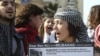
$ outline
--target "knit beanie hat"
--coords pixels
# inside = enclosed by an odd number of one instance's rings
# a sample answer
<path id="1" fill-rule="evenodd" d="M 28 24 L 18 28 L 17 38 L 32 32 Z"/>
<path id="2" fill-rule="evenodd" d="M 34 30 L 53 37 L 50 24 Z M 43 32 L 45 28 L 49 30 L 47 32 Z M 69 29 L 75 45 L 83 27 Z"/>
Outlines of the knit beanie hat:
<path id="1" fill-rule="evenodd" d="M 87 29 L 83 22 L 81 15 L 82 14 L 78 11 L 74 9 L 62 8 L 58 8 L 54 16 L 54 18 L 61 19 L 65 21 L 70 23 L 76 27 L 80 28 L 77 30 L 77 35 L 79 42 L 89 42 L 90 41 L 87 34 Z"/>

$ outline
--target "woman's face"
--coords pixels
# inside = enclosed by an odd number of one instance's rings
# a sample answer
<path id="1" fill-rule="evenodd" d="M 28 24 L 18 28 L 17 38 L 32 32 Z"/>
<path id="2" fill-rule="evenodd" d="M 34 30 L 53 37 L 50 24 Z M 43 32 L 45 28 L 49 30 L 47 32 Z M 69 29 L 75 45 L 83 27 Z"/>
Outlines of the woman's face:
<path id="1" fill-rule="evenodd" d="M 53 29 L 53 18 L 49 18 L 45 20 L 44 25 L 44 31 L 48 33 L 49 35 L 50 33 Z"/>
<path id="2" fill-rule="evenodd" d="M 66 41 L 67 37 L 69 37 L 68 25 L 66 21 L 59 19 L 54 19 L 54 24 L 53 29 L 56 33 L 57 40 L 60 41 Z"/>

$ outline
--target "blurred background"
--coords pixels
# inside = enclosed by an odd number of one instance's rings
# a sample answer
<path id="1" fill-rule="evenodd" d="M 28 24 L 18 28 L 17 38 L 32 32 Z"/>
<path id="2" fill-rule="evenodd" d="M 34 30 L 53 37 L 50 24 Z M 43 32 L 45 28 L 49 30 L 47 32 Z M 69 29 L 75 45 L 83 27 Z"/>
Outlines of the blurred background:
<path id="1" fill-rule="evenodd" d="M 88 22 L 88 17 L 90 10 L 91 7 L 95 5 L 100 5 L 100 0 L 83 0 L 83 19 L 85 24 L 87 25 L 88 24 L 87 20 Z"/>
<path id="2" fill-rule="evenodd" d="M 44 9 L 46 11 L 44 12 L 48 14 L 49 13 L 54 14 L 57 8 L 60 7 L 66 7 L 79 10 L 82 14 L 83 17 L 83 0 L 16 0 L 16 3 L 17 7 L 21 5 L 23 5 L 29 3 L 35 4 Z"/>
<path id="3" fill-rule="evenodd" d="M 88 15 L 90 11 L 90 9 L 93 5 L 97 5 L 100 4 L 100 0 L 15 0 L 16 4 L 17 7 L 21 5 L 23 5 L 29 3 L 35 4 L 44 9 L 45 10 L 45 14 L 54 14 L 57 8 L 60 7 L 66 7 L 76 9 L 81 12 L 83 19 L 83 20 L 86 26 L 88 24 L 87 20 L 88 22 Z"/>

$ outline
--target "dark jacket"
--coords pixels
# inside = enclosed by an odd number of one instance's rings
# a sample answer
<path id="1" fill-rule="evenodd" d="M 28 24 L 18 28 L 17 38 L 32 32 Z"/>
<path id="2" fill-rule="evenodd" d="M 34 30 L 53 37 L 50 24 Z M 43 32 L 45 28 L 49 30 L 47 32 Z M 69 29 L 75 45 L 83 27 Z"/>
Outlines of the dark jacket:
<path id="1" fill-rule="evenodd" d="M 20 47 L 22 47 L 21 40 L 18 38 L 20 38 L 15 31 L 14 26 L 12 25 L 8 25 L 0 24 L 0 56 L 23 56 L 18 52 L 21 52 L 22 48 Z M 17 45 L 17 44 L 19 40 L 20 45 Z M 13 51 L 14 49 L 15 51 Z M 24 53 L 24 49 L 23 52 Z M 16 42 L 16 40 L 17 40 L 17 41 Z M 15 43 L 16 43 L 16 44 L 15 45 Z M 20 50 L 18 50 L 18 49 L 19 49 Z M 25 54 L 23 54 L 23 55 L 24 55 Z M 16 51 L 16 50 L 17 50 L 17 51 Z"/>
<path id="2" fill-rule="evenodd" d="M 18 28 L 16 28 L 17 33 L 21 34 L 24 38 L 23 39 L 24 43 L 23 41 L 24 45 L 25 50 L 24 48 L 25 51 L 26 56 L 28 53 L 28 44 L 31 43 L 35 43 L 42 42 L 40 38 L 39 36 L 38 38 L 38 30 L 35 28 L 33 28 L 29 25 L 25 25 L 25 26 Z"/>

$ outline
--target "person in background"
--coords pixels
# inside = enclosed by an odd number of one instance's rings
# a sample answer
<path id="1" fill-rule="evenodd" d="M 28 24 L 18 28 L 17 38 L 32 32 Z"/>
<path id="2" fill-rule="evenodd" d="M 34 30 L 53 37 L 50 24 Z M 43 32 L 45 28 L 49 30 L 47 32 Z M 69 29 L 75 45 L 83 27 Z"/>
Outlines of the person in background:
<path id="1" fill-rule="evenodd" d="M 14 26 L 15 12 L 15 0 L 0 0 L 0 56 L 25 56 L 24 49 L 23 48 L 23 44 L 21 40 L 20 41 L 21 36 L 18 35 L 15 30 Z"/>
<path id="2" fill-rule="evenodd" d="M 91 39 L 91 42 L 94 42 L 94 31 L 98 24 L 99 26 L 100 22 L 100 15 L 99 17 L 100 13 L 100 5 L 95 5 L 91 7 L 90 12 L 88 18 L 88 30 L 87 30 L 89 38 Z"/>
<path id="3" fill-rule="evenodd" d="M 43 22 L 39 30 L 40 31 L 39 36 L 40 34 L 40 38 L 41 36 L 43 40 L 43 43 L 54 43 L 56 41 L 55 38 L 55 33 L 53 31 L 53 20 L 54 20 L 53 16 L 48 15 L 43 18 Z"/>
<path id="4" fill-rule="evenodd" d="M 100 5 L 95 5 L 91 7 L 90 13 L 88 19 L 88 24 L 89 22 L 88 27 L 88 33 L 89 37 L 92 41 L 90 42 L 94 42 L 94 56 L 99 56 L 100 54 L 100 41 L 99 37 L 100 35 L 99 31 L 100 27 Z"/>
<path id="5" fill-rule="evenodd" d="M 28 4 L 24 5 L 17 9 L 21 9 L 19 10 L 18 10 L 16 14 L 15 25 L 17 33 L 19 33 L 22 37 L 23 35 L 23 40 L 25 51 L 25 55 L 28 55 L 28 44 L 31 43 L 35 43 L 42 42 L 40 38 L 39 36 L 38 38 L 38 28 L 40 27 L 41 23 L 41 19 L 43 12 L 43 10 L 39 7 L 37 5 L 31 4 Z"/>
<path id="6" fill-rule="evenodd" d="M 74 9 L 62 8 L 58 8 L 58 9 L 54 16 L 54 24 L 53 29 L 55 32 L 56 37 L 59 42 L 85 42 L 83 43 L 87 42 L 91 42 L 90 41 L 87 34 L 87 29 L 83 22 L 83 20 L 82 20 L 80 12 Z"/>

